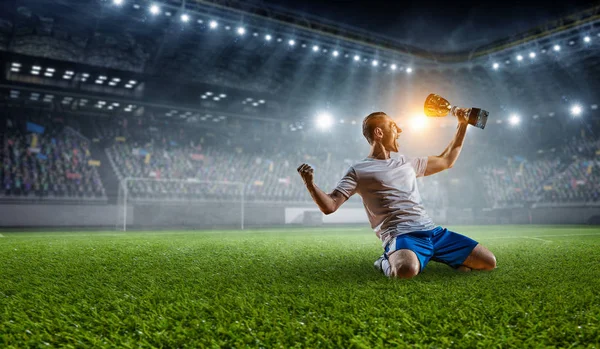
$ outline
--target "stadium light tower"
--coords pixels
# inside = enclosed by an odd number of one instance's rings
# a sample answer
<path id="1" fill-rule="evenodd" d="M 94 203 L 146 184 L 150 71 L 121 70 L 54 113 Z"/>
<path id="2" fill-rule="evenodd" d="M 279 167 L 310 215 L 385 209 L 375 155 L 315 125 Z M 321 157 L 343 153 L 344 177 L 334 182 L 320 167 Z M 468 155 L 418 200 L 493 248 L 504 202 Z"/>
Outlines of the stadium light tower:
<path id="1" fill-rule="evenodd" d="M 518 125 L 520 122 L 520 117 L 518 115 L 514 114 L 512 114 L 509 119 L 509 123 L 514 126 L 514 125 Z"/>
<path id="2" fill-rule="evenodd" d="M 333 122 L 333 118 L 329 113 L 325 112 L 318 114 L 316 120 L 316 124 L 319 129 L 324 131 L 328 129 L 332 126 Z"/>
<path id="3" fill-rule="evenodd" d="M 573 105 L 571 109 L 571 113 L 573 116 L 577 116 L 581 115 L 582 111 L 583 111 L 581 106 L 579 105 Z"/>

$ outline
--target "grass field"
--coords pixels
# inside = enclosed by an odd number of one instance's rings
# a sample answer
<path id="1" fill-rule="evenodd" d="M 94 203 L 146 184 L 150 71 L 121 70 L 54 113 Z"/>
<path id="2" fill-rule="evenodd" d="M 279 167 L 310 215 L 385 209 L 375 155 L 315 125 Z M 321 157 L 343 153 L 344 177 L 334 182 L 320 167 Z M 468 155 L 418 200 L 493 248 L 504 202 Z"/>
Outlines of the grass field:
<path id="1" fill-rule="evenodd" d="M 368 228 L 340 228 L 228 231 L 170 232 L 134 232 L 2 233 L 0 239 L 0 347 L 184 347 L 331 348 L 416 347 L 600 347 L 600 228 L 541 226 L 494 226 L 490 227 L 448 227 L 477 239 L 496 254 L 499 268 L 491 272 L 460 273 L 432 261 L 422 274 L 411 280 L 389 280 L 372 269 L 372 263 L 381 254 L 381 245 Z"/>

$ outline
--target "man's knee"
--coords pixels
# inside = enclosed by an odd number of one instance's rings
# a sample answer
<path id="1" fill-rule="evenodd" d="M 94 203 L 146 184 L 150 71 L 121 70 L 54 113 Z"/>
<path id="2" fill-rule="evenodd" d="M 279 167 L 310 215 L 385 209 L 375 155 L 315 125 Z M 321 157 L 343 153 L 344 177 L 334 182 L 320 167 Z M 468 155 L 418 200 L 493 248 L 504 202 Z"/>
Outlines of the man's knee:
<path id="1" fill-rule="evenodd" d="M 494 254 L 482 245 L 477 245 L 470 254 L 467 258 L 463 264 L 464 265 L 470 268 L 478 270 L 492 270 L 496 268 L 496 258 Z"/>
<path id="2" fill-rule="evenodd" d="M 496 268 L 496 257 L 490 252 L 486 257 L 484 260 L 483 266 L 483 270 L 492 270 Z"/>
<path id="3" fill-rule="evenodd" d="M 419 272 L 419 266 L 417 263 L 409 262 L 405 262 L 395 265 L 391 265 L 390 277 L 394 278 L 409 279 L 415 277 Z"/>

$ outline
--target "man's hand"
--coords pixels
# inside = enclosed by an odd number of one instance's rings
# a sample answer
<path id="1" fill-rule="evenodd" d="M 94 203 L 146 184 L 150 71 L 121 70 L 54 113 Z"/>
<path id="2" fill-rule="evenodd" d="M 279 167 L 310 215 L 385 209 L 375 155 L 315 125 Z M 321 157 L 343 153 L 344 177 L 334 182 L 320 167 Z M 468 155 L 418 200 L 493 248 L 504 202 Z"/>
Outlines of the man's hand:
<path id="1" fill-rule="evenodd" d="M 313 168 L 309 165 L 307 164 L 303 164 L 299 166 L 297 170 L 305 183 L 306 184 L 312 183 L 313 181 Z"/>
<path id="2" fill-rule="evenodd" d="M 457 119 L 459 124 L 468 124 L 469 119 L 469 115 L 471 110 L 470 108 L 459 108 L 456 112 Z"/>

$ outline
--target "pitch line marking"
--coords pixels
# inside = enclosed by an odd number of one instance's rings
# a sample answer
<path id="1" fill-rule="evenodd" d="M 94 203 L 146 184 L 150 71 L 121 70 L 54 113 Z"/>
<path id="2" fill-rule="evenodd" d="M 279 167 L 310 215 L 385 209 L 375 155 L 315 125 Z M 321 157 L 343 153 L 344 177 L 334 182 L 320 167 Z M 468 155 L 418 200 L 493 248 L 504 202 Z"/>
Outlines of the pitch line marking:
<path id="1" fill-rule="evenodd" d="M 561 237 L 582 236 L 596 236 L 600 237 L 600 234 L 596 233 L 584 233 L 580 234 L 574 234 L 552 235 L 548 235 L 526 236 L 512 236 L 490 237 L 483 237 L 479 239 L 511 239 L 526 238 L 542 240 L 544 240 L 539 238 L 543 238 Z M 548 241 L 550 240 L 545 240 Z"/>
<path id="2" fill-rule="evenodd" d="M 4 237 L 0 232 L 0 238 L 3 238 Z"/>
<path id="3" fill-rule="evenodd" d="M 536 237 L 523 237 L 523 238 L 536 240 L 546 242 L 554 242 L 552 241 L 543 239 Z"/>

